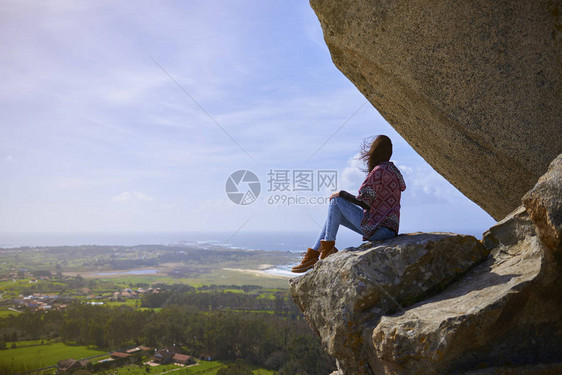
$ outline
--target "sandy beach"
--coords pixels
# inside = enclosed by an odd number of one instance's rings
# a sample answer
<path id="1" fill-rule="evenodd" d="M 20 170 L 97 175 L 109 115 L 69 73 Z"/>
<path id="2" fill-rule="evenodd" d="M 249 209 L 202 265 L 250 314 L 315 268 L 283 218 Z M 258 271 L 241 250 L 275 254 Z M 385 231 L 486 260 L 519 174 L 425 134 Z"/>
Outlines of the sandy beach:
<path id="1" fill-rule="evenodd" d="M 282 279 L 288 279 L 292 277 L 293 276 L 288 275 L 284 275 L 276 274 L 269 273 L 264 270 L 247 269 L 227 268 L 222 268 L 223 270 L 239 272 L 249 274 L 255 276 L 267 278 Z"/>

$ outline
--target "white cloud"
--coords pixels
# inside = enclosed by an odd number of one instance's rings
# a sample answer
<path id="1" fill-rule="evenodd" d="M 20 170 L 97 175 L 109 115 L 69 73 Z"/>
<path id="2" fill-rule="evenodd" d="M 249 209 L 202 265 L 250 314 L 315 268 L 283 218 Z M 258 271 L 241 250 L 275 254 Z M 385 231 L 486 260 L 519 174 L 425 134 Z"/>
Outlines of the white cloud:
<path id="1" fill-rule="evenodd" d="M 405 174 L 407 188 L 406 193 L 409 199 L 410 204 L 444 203 L 457 203 L 462 200 L 467 199 L 452 185 L 428 165 L 419 165 L 412 167 L 403 167 Z"/>
<path id="2" fill-rule="evenodd" d="M 155 199 L 144 193 L 136 191 L 126 191 L 124 192 L 119 194 L 115 196 L 110 199 L 114 202 L 143 202 L 154 201 Z"/>
<path id="3" fill-rule="evenodd" d="M 5 159 L 6 161 L 11 163 L 12 161 L 13 163 L 13 159 L 12 155 L 7 155 Z"/>
<path id="4" fill-rule="evenodd" d="M 405 165 L 397 165 L 398 169 L 402 172 L 403 175 L 408 176 L 412 175 L 413 173 L 413 168 L 410 167 Z"/>
<path id="5" fill-rule="evenodd" d="M 420 162 L 412 165 L 399 164 L 398 162 L 393 160 L 403 175 L 407 188 L 404 194 L 404 199 L 407 205 L 444 204 L 451 203 L 455 203 L 466 199 L 459 191 L 429 166 Z M 347 191 L 355 194 L 365 178 L 364 165 L 363 161 L 359 158 L 360 154 L 358 153 L 348 160 L 347 164 L 340 173 L 341 178 L 339 184 L 338 189 Z"/>
<path id="6" fill-rule="evenodd" d="M 220 212 L 233 211 L 240 209 L 240 206 L 232 202 L 227 198 L 226 194 L 225 192 L 223 197 L 215 199 L 206 199 L 199 202 L 195 207 L 197 212 L 220 211 Z"/>
<path id="7" fill-rule="evenodd" d="M 340 183 L 338 187 L 340 191 L 341 190 L 345 190 L 355 195 L 366 176 L 366 174 L 363 170 L 364 166 L 363 160 L 359 159 L 360 154 L 358 153 L 348 160 L 348 164 L 341 173 Z"/>

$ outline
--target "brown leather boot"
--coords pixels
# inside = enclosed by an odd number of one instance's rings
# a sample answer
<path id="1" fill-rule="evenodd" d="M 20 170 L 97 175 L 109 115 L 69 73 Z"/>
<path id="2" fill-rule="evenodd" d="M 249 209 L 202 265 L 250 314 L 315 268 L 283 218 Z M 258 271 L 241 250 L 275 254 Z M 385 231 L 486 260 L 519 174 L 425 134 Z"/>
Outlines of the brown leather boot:
<path id="1" fill-rule="evenodd" d="M 335 248 L 335 241 L 327 241 L 321 240 L 321 244 L 319 249 L 320 253 L 320 259 L 324 259 L 330 255 L 334 254 L 338 252 L 337 248 Z"/>
<path id="2" fill-rule="evenodd" d="M 320 252 L 315 250 L 311 248 L 308 248 L 307 252 L 303 254 L 303 259 L 300 264 L 292 268 L 292 272 L 296 273 L 300 273 L 305 272 L 310 269 L 313 268 L 314 265 L 318 260 L 320 253 Z"/>

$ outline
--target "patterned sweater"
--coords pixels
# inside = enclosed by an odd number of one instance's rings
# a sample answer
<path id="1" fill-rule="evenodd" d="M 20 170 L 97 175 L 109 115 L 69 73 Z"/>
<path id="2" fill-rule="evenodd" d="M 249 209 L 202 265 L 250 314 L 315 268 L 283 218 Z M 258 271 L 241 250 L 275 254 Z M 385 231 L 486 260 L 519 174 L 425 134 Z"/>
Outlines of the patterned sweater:
<path id="1" fill-rule="evenodd" d="M 374 233 L 379 226 L 384 226 L 398 233 L 399 228 L 401 192 L 405 190 L 406 186 L 402 175 L 396 166 L 391 162 L 382 162 L 377 165 L 369 174 L 359 189 L 359 194 L 356 198 L 358 201 L 366 203 L 363 207 L 367 206 L 371 209 L 364 209 L 364 212 L 361 224 L 362 229 L 365 234 L 364 240 L 368 240 Z"/>

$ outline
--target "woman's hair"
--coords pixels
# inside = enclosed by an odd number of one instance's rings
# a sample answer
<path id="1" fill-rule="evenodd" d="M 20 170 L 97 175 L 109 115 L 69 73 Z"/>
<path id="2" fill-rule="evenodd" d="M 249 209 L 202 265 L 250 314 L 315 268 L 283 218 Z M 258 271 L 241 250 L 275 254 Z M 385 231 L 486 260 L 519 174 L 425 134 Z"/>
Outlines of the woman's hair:
<path id="1" fill-rule="evenodd" d="M 370 173 L 375 167 L 378 163 L 389 161 L 392 154 L 392 144 L 390 138 L 384 135 L 378 135 L 371 143 L 371 138 L 367 139 L 362 143 L 361 148 L 360 155 L 360 159 L 364 161 L 367 168 L 366 172 Z"/>

